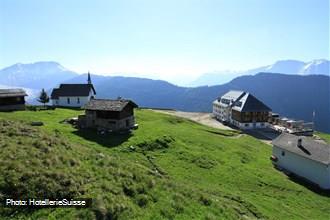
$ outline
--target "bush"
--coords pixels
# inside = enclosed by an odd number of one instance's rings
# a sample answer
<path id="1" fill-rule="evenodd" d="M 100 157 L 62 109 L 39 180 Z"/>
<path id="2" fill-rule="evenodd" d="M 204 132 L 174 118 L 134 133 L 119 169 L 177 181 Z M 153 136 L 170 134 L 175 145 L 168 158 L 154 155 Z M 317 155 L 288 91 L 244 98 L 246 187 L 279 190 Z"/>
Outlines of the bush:
<path id="1" fill-rule="evenodd" d="M 170 117 L 169 119 L 168 117 L 168 122 L 170 122 L 172 124 L 178 124 L 183 122 L 185 121 L 181 118 L 177 117 Z"/>
<path id="2" fill-rule="evenodd" d="M 140 148 L 144 150 L 152 151 L 155 150 L 166 149 L 170 147 L 170 145 L 175 139 L 170 136 L 164 135 L 163 137 L 159 138 L 158 138 L 151 140 L 144 141 L 136 145 Z"/>
<path id="3" fill-rule="evenodd" d="M 202 204 L 206 206 L 210 206 L 212 203 L 211 199 L 206 196 L 207 195 L 202 194 L 199 199 L 199 200 Z"/>
<path id="4" fill-rule="evenodd" d="M 197 157 L 192 160 L 192 162 L 198 166 L 198 167 L 206 169 L 210 169 L 217 165 L 217 161 L 213 160 L 213 159 L 208 157 L 204 155 Z"/>
<path id="5" fill-rule="evenodd" d="M 136 199 L 137 203 L 140 207 L 144 207 L 147 206 L 147 205 L 149 201 L 149 197 L 147 195 L 143 194 L 139 195 L 138 195 Z"/>

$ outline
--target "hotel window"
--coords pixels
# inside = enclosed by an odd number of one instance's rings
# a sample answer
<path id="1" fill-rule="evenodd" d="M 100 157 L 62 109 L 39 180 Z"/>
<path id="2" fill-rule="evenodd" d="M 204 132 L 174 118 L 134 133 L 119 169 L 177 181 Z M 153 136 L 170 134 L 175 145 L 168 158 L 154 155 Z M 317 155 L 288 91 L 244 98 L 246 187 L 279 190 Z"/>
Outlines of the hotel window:
<path id="1" fill-rule="evenodd" d="M 70 98 L 67 98 L 67 104 L 70 104 Z"/>

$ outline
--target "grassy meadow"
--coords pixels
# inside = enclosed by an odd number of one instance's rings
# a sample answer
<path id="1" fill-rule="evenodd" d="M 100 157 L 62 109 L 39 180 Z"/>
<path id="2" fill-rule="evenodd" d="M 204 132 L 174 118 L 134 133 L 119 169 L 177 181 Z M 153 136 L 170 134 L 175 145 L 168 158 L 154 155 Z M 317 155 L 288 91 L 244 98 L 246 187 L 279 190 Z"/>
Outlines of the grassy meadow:
<path id="1" fill-rule="evenodd" d="M 130 134 L 100 135 L 91 130 L 79 131 L 63 121 L 82 113 L 82 111 L 66 109 L 39 111 L 22 111 L 0 114 L 0 199 L 11 197 L 45 198 L 93 198 L 93 206 L 88 209 L 61 208 L 32 210 L 6 208 L 0 207 L 0 219 L 171 219 L 203 219 L 207 220 L 230 219 L 318 219 L 330 220 L 330 196 L 314 190 L 274 169 L 270 160 L 271 146 L 238 131 L 225 131 L 204 126 L 188 120 L 147 110 L 135 110 L 136 118 L 139 128 Z M 39 127 L 33 127 L 28 124 L 33 121 L 41 121 L 45 124 Z M 330 140 L 330 135 L 322 134 L 324 138 Z"/>

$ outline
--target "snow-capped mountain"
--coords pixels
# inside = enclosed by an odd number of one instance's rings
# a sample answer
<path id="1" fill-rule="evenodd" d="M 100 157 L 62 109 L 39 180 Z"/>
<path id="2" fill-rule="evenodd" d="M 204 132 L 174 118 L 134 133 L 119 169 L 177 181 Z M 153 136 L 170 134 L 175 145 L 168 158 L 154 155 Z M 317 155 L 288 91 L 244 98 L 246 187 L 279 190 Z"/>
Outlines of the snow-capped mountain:
<path id="1" fill-rule="evenodd" d="M 329 75 L 329 69 L 330 61 L 324 59 L 320 59 L 318 60 L 314 60 L 309 62 L 305 62 L 294 60 L 283 60 L 275 62 L 274 64 L 259 68 L 255 69 L 249 70 L 246 72 L 253 74 L 258 72 L 262 72 L 283 73 L 290 74 L 309 75 L 313 74 L 324 75 Z"/>
<path id="2" fill-rule="evenodd" d="M 78 74 L 65 68 L 56 62 L 37 62 L 30 64 L 24 64 L 18 63 L 8 67 L 0 70 L 0 84 L 12 87 L 23 87 L 35 89 L 47 88 L 51 88 L 59 83 L 74 77 Z"/>
<path id="3" fill-rule="evenodd" d="M 329 75 L 329 71 L 330 61 L 325 59 L 319 59 L 308 62 L 304 62 L 296 60 L 284 60 L 278 61 L 273 64 L 252 69 L 246 71 L 232 72 L 227 73 L 222 71 L 211 73 L 206 73 L 202 75 L 190 84 L 190 86 L 199 86 L 208 85 L 210 86 L 223 84 L 230 81 L 236 77 L 242 75 L 253 75 L 260 72 L 282 73 L 287 74 L 312 75 L 312 74 L 323 75 Z"/>
<path id="4" fill-rule="evenodd" d="M 323 59 L 318 59 L 320 60 L 316 60 L 306 63 L 305 64 L 300 70 L 299 73 L 302 73 L 306 75 L 309 74 L 316 74 L 329 75 L 330 71 L 329 72 L 330 61 Z"/>
<path id="5" fill-rule="evenodd" d="M 257 72 L 269 72 L 278 73 L 295 74 L 300 73 L 301 69 L 305 64 L 304 62 L 295 60 L 280 60 L 282 61 L 278 61 L 271 65 L 267 65 L 267 66 L 250 70 L 246 71 L 249 73 L 253 74 Z"/>

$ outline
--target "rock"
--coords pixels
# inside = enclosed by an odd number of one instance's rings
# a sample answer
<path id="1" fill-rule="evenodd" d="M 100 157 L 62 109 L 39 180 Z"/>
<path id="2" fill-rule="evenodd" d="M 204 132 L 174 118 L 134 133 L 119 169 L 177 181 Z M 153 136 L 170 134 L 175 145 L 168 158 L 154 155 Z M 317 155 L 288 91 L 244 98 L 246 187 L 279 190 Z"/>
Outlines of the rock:
<path id="1" fill-rule="evenodd" d="M 30 125 L 33 126 L 42 126 L 45 124 L 42 122 L 34 121 L 36 122 L 31 122 Z"/>
<path id="2" fill-rule="evenodd" d="M 98 153 L 97 156 L 98 159 L 104 158 L 106 156 L 102 153 Z"/>

